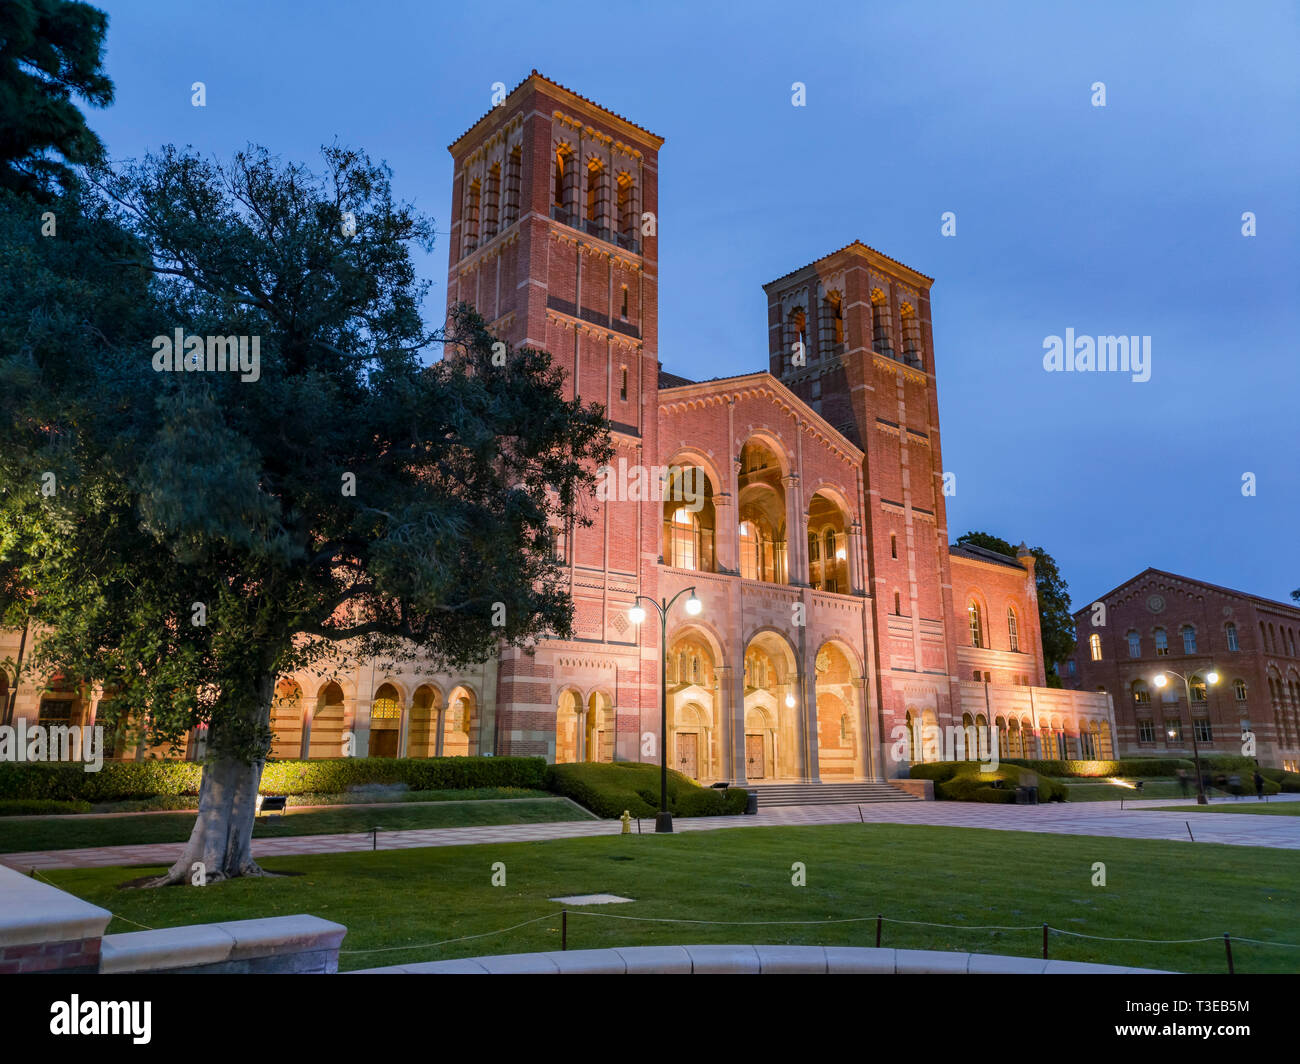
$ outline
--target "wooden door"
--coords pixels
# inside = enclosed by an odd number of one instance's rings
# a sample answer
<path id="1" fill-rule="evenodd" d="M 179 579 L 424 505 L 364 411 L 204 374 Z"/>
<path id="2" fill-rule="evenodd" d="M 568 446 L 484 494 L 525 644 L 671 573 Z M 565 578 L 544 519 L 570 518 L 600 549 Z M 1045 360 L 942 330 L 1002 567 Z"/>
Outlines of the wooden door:
<path id="1" fill-rule="evenodd" d="M 697 733 L 678 733 L 676 737 L 677 755 L 677 770 L 691 779 L 698 779 L 699 766 L 698 757 L 698 743 L 699 737 Z"/>
<path id="2" fill-rule="evenodd" d="M 752 780 L 765 778 L 765 736 L 761 734 L 746 734 L 746 778 Z"/>

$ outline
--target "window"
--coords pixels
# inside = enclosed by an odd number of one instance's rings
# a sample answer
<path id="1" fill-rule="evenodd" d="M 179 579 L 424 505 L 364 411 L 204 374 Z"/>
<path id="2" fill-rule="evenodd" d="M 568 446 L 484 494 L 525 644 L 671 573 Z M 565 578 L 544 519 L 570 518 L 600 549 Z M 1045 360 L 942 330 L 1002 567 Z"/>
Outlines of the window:
<path id="1" fill-rule="evenodd" d="M 486 192 L 483 215 L 483 231 L 484 241 L 489 240 L 497 234 L 499 224 L 501 163 L 495 163 L 487 170 Z"/>
<path id="2" fill-rule="evenodd" d="M 822 303 L 822 320 L 820 342 L 824 353 L 828 354 L 833 350 L 838 350 L 844 339 L 843 303 L 841 294 L 836 290 L 827 294 Z"/>
<path id="3" fill-rule="evenodd" d="M 1168 652 L 1168 647 L 1167 634 L 1164 628 L 1156 628 L 1154 634 L 1155 649 L 1157 656 L 1167 656 Z"/>
<path id="4" fill-rule="evenodd" d="M 480 198 L 481 188 L 479 180 L 475 179 L 469 186 L 467 191 L 464 216 L 464 227 L 463 248 L 464 254 L 473 251 L 478 245 Z"/>
<path id="5" fill-rule="evenodd" d="M 1136 631 L 1130 631 L 1127 636 L 1128 642 L 1128 650 L 1130 658 L 1137 658 L 1141 656 L 1141 643 L 1140 634 Z"/>
<path id="6" fill-rule="evenodd" d="M 1247 702 L 1247 686 L 1244 680 L 1238 679 L 1234 681 L 1234 691 L 1236 702 Z"/>
<path id="7" fill-rule="evenodd" d="M 678 568 L 697 569 L 698 522 L 695 514 L 685 507 L 680 507 L 674 511 L 671 523 L 670 565 Z"/>
<path id="8" fill-rule="evenodd" d="M 1013 607 L 1008 607 L 1007 614 L 1007 621 L 1009 641 L 1009 649 L 1014 652 L 1019 652 L 1018 637 L 1018 624 L 1016 614 Z"/>
<path id="9" fill-rule="evenodd" d="M 628 371 L 626 366 L 621 367 L 620 390 L 620 401 L 627 401 L 628 395 Z M 626 287 L 624 291 L 626 295 Z"/>
<path id="10" fill-rule="evenodd" d="M 1152 720 L 1148 719 L 1138 720 L 1138 740 L 1142 743 L 1155 743 L 1154 724 Z"/>
<path id="11" fill-rule="evenodd" d="M 585 216 L 587 232 L 598 233 L 604 232 L 607 200 L 607 186 L 604 167 L 599 161 L 593 160 L 587 166 L 587 190 Z"/>
<path id="12" fill-rule="evenodd" d="M 901 602 L 900 593 L 896 591 L 894 594 L 894 613 L 901 616 Z"/>
<path id="13" fill-rule="evenodd" d="M 629 307 L 629 287 L 625 284 L 621 286 L 621 302 L 620 317 L 626 321 L 628 317 Z"/>
<path id="14" fill-rule="evenodd" d="M 981 670 L 974 670 L 973 678 L 974 682 L 981 682 Z"/>
<path id="15" fill-rule="evenodd" d="M 521 147 L 516 146 L 507 157 L 505 182 L 505 196 L 502 213 L 502 228 L 504 229 L 518 220 L 520 201 L 521 179 Z"/>
<path id="16" fill-rule="evenodd" d="M 565 224 L 571 224 L 573 219 L 576 172 L 571 150 L 564 145 L 556 149 L 553 195 L 553 217 Z"/>
<path id="17" fill-rule="evenodd" d="M 807 321 L 805 312 L 802 307 L 795 307 L 791 312 L 789 320 L 791 345 L 797 342 L 806 355 L 806 333 Z"/>
<path id="18" fill-rule="evenodd" d="M 760 579 L 761 565 L 761 541 L 755 526 L 750 521 L 743 521 L 740 525 L 740 562 L 741 574 L 743 578 L 753 580 Z"/>
<path id="19" fill-rule="evenodd" d="M 1191 699 L 1194 703 L 1205 703 L 1207 698 L 1207 688 L 1206 681 L 1199 675 L 1194 675 L 1189 679 L 1189 684 Z"/>
<path id="20" fill-rule="evenodd" d="M 897 538 L 896 534 L 891 534 L 890 539 L 891 558 L 896 559 L 898 558 L 897 547 Z"/>
<path id="21" fill-rule="evenodd" d="M 1165 718 L 1165 736 L 1168 741 L 1172 743 L 1179 743 L 1183 741 L 1181 718 Z"/>
<path id="22" fill-rule="evenodd" d="M 834 593 L 838 592 L 838 581 L 836 571 L 836 560 L 837 556 L 836 543 L 836 535 L 833 530 L 828 528 L 824 534 L 823 590 Z"/>
<path id="23" fill-rule="evenodd" d="M 1089 636 L 1089 646 L 1091 661 L 1102 661 L 1102 647 L 1099 634 L 1094 633 Z"/>
<path id="24" fill-rule="evenodd" d="M 1131 687 L 1135 704 L 1142 705 L 1150 703 L 1150 692 L 1148 686 L 1144 681 L 1138 680 L 1133 683 Z"/>
<path id="25" fill-rule="evenodd" d="M 618 225 L 620 241 L 624 246 L 635 248 L 636 238 L 635 184 L 631 175 L 622 171 L 617 178 L 616 205 L 618 216 Z"/>
<path id="26" fill-rule="evenodd" d="M 1069 675 L 1072 676 L 1076 675 L 1077 669 L 1076 661 L 1072 659 L 1067 662 L 1067 670 Z"/>
<path id="27" fill-rule="evenodd" d="M 921 366 L 920 349 L 920 324 L 915 310 L 910 303 L 904 303 L 900 309 L 903 331 L 904 362 L 916 366 Z"/>
<path id="28" fill-rule="evenodd" d="M 1226 625 L 1225 631 L 1228 650 L 1234 652 L 1239 651 L 1239 647 L 1236 626 L 1231 623 Z"/>
<path id="29" fill-rule="evenodd" d="M 1267 631 L 1265 624 L 1262 620 L 1259 624 L 1261 637 L 1261 642 L 1265 650 L 1269 650 Z"/>
<path id="30" fill-rule="evenodd" d="M 1197 653 L 1197 647 L 1195 630 L 1192 626 L 1188 625 L 1181 629 L 1182 640 L 1183 642 L 1184 654 L 1190 655 Z"/>
<path id="31" fill-rule="evenodd" d="M 554 561 L 560 564 L 564 564 L 567 560 L 566 541 L 566 537 L 563 531 L 559 529 L 551 529 L 552 556 Z"/>
<path id="32" fill-rule="evenodd" d="M 890 335 L 889 312 L 886 297 L 882 290 L 878 288 L 871 291 L 873 338 L 873 346 L 875 351 L 893 357 L 892 340 Z"/>
<path id="33" fill-rule="evenodd" d="M 971 644 L 975 648 L 983 648 L 981 611 L 977 603 L 973 601 L 968 604 L 968 616 Z"/>
<path id="34" fill-rule="evenodd" d="M 1212 732 L 1210 721 L 1206 718 L 1193 718 L 1193 732 L 1195 740 L 1200 743 L 1207 743 L 1212 742 Z"/>

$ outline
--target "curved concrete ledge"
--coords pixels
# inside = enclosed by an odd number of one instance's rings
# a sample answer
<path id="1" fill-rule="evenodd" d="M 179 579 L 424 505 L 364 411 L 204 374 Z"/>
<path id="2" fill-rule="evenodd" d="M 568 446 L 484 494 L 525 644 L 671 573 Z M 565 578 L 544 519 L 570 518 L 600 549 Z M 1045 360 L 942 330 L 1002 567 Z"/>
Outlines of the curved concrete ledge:
<path id="1" fill-rule="evenodd" d="M 349 974 L 1118 974 L 1171 974 L 1157 970 L 1058 960 L 938 951 L 851 947 L 722 945 L 688 945 L 564 951 L 492 956 L 410 964 L 363 970 Z"/>

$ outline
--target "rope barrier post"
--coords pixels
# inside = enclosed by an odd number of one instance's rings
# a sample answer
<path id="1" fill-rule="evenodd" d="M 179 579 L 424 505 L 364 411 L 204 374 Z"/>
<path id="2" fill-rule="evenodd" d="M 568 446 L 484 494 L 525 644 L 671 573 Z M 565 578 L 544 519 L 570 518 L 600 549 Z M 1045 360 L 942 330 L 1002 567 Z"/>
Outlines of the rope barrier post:
<path id="1" fill-rule="evenodd" d="M 883 915 L 878 913 L 876 929 L 876 948 L 881 947 Z"/>
<path id="2" fill-rule="evenodd" d="M 1044 960 L 1048 960 L 1049 925 L 1045 922 L 1042 926 L 1043 942 L 1042 946 L 1043 958 Z"/>
<path id="3" fill-rule="evenodd" d="M 567 951 L 567 909 L 562 910 L 562 951 Z"/>
<path id="4" fill-rule="evenodd" d="M 1228 974 L 1235 974 L 1234 966 L 1229 933 L 1224 933 L 1223 937 L 1225 947 L 1228 970 Z"/>

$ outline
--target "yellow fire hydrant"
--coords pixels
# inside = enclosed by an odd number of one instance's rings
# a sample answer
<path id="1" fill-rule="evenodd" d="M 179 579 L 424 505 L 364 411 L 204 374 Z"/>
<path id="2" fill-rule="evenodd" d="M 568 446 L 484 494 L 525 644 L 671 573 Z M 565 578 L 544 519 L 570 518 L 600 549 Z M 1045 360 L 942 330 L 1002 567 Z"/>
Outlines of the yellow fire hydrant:
<path id="1" fill-rule="evenodd" d="M 625 810 L 621 817 L 622 827 L 622 834 L 631 834 L 631 821 L 632 819 L 628 810 Z"/>

